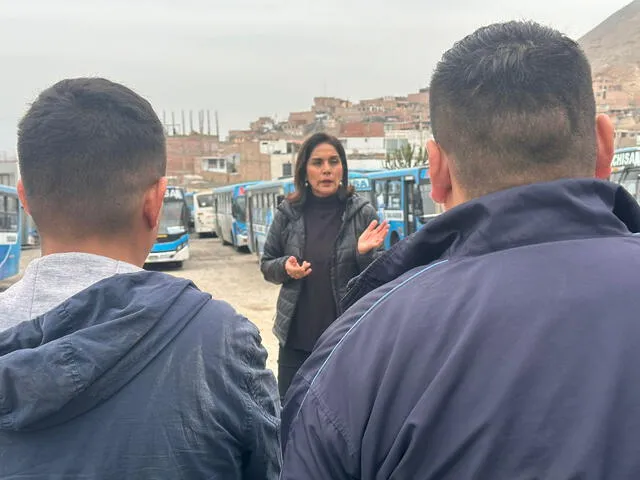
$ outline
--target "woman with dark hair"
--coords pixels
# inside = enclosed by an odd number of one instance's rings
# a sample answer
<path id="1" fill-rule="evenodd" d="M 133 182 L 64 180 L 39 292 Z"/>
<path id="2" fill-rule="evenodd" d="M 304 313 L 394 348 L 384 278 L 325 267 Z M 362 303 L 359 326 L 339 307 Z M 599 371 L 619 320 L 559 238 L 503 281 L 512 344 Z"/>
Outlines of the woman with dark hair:
<path id="1" fill-rule="evenodd" d="M 282 400 L 296 372 L 310 354 L 317 340 L 338 315 L 338 302 L 345 292 L 348 281 L 364 270 L 372 261 L 381 248 L 389 228 L 386 222 L 379 223 L 375 209 L 368 201 L 354 194 L 354 189 L 348 183 L 348 170 L 345 151 L 339 139 L 319 132 L 305 141 L 298 155 L 295 168 L 295 192 L 280 204 L 268 234 L 261 262 L 261 271 L 267 281 L 282 285 L 278 300 L 274 332 L 280 343 L 278 377 L 280 395 Z"/>

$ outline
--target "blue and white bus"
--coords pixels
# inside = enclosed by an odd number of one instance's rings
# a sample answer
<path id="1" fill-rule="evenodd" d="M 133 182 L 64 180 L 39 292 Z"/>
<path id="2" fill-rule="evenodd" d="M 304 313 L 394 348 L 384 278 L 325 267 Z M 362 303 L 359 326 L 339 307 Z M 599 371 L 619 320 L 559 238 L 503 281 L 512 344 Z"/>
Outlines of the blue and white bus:
<path id="1" fill-rule="evenodd" d="M 258 182 L 248 182 L 220 187 L 213 189 L 213 204 L 215 231 L 217 237 L 221 239 L 223 245 L 231 245 L 237 250 L 248 247 L 247 209 L 246 192 L 247 187 Z"/>
<path id="2" fill-rule="evenodd" d="M 250 252 L 256 254 L 259 259 L 264 250 L 267 234 L 278 206 L 283 199 L 295 190 L 292 176 L 282 179 L 259 182 L 246 188 L 248 201 L 249 235 L 249 241 L 248 245 Z M 358 171 L 349 171 L 349 183 L 354 186 L 356 192 L 369 200 L 371 199 L 371 183 L 365 174 Z"/>
<path id="3" fill-rule="evenodd" d="M 158 263 L 172 264 L 178 267 L 182 267 L 184 261 L 188 260 L 190 256 L 189 243 L 189 209 L 185 197 L 185 193 L 183 189 L 179 187 L 169 186 L 165 193 L 156 243 L 154 245 L 146 261 L 147 264 Z"/>
<path id="4" fill-rule="evenodd" d="M 640 201 L 640 146 L 634 147 L 623 148 L 616 150 L 614 156 L 612 164 L 612 173 L 609 179 L 613 182 L 621 185 L 638 201 Z"/>
<path id="5" fill-rule="evenodd" d="M 213 236 L 216 234 L 215 229 L 213 202 L 213 196 L 210 190 L 207 191 L 197 192 L 193 194 L 193 209 L 192 209 L 194 220 L 194 232 L 198 234 L 200 238 L 207 236 Z"/>
<path id="6" fill-rule="evenodd" d="M 249 238 L 248 245 L 250 252 L 255 254 L 260 258 L 264 249 L 267 234 L 274 217 L 277 207 L 283 199 L 295 190 L 292 176 L 287 178 L 270 181 L 263 181 L 247 187 L 248 213 L 249 227 L 248 232 Z"/>
<path id="7" fill-rule="evenodd" d="M 20 265 L 21 243 L 20 233 L 21 231 L 20 205 L 16 188 L 0 185 L 0 280 L 14 276 L 19 273 Z"/>
<path id="8" fill-rule="evenodd" d="M 385 170 L 371 173 L 367 175 L 371 183 L 373 205 L 378 209 L 378 214 L 381 220 L 387 220 L 390 226 L 389 232 L 385 240 L 385 248 L 388 249 L 400 240 L 417 231 L 431 219 L 441 213 L 443 209 L 431 199 L 431 185 L 427 166 L 391 170 Z"/>
<path id="9" fill-rule="evenodd" d="M 189 232 L 193 232 L 195 228 L 194 202 L 194 192 L 185 192 L 185 198 L 189 212 L 190 216 L 189 225 Z"/>

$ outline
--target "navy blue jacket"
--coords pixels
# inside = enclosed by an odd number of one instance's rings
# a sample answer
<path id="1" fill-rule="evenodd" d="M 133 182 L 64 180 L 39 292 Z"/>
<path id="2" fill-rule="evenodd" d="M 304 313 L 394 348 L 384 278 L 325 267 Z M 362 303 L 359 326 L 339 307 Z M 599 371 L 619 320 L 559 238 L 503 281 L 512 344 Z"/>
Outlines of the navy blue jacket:
<path id="1" fill-rule="evenodd" d="M 0 333 L 0 479 L 274 479 L 279 477 L 281 460 L 279 445 L 279 400 L 274 375 L 265 369 L 266 353 L 256 327 L 223 302 L 213 300 L 187 281 L 151 271 L 114 276 L 90 287 L 43 316 Z"/>
<path id="2" fill-rule="evenodd" d="M 300 371 L 288 393 L 283 414 L 284 479 L 567 479 L 640 478 L 640 238 L 631 234 L 640 230 L 640 207 L 621 187 L 595 180 L 568 180 L 520 187 L 492 194 L 452 209 L 378 259 L 353 283 L 344 305 L 353 305 L 320 339 L 312 356 Z"/>

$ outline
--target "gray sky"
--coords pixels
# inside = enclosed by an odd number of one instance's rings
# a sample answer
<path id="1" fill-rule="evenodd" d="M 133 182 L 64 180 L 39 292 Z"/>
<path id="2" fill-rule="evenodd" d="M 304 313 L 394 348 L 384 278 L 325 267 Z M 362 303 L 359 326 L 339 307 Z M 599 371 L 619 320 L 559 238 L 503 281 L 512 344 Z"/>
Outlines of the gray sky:
<path id="1" fill-rule="evenodd" d="M 163 0 L 0 0 L 0 150 L 15 151 L 17 122 L 37 93 L 63 77 L 98 75 L 125 83 L 150 100 L 158 112 L 185 109 L 218 109 L 222 131 L 248 127 L 248 122 L 261 115 L 276 115 L 283 120 L 289 111 L 306 110 L 311 105 L 313 96 L 328 95 L 356 100 L 385 95 L 402 95 L 426 86 L 434 65 L 446 49 L 479 26 L 501 20 L 531 19 L 556 27 L 577 39 L 631 0 L 445 0 Z"/>

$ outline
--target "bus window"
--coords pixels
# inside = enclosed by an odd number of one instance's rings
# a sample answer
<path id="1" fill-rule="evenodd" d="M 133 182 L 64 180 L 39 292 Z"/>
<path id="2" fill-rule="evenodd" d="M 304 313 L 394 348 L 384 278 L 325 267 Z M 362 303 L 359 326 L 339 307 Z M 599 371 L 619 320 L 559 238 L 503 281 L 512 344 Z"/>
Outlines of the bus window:
<path id="1" fill-rule="evenodd" d="M 374 185 L 376 205 L 377 208 L 385 208 L 385 190 L 384 192 L 385 183 L 382 181 L 374 181 Z"/>
<path id="2" fill-rule="evenodd" d="M 265 195 L 266 194 L 262 193 L 259 195 L 260 213 L 260 217 L 259 215 L 260 221 L 263 225 L 264 223 L 265 209 Z"/>
<path id="3" fill-rule="evenodd" d="M 237 221 L 242 223 L 246 222 L 246 196 L 238 196 L 233 202 L 232 211 L 232 215 L 235 219 Z"/>
<path id="4" fill-rule="evenodd" d="M 0 195 L 0 232 L 12 232 L 14 233 L 18 231 L 19 205 L 17 198 L 9 195 Z"/>
<path id="5" fill-rule="evenodd" d="M 7 201 L 7 210 L 9 231 L 14 232 L 18 232 L 19 203 L 17 198 L 10 196 L 6 197 Z"/>
<path id="6" fill-rule="evenodd" d="M 386 208 L 390 210 L 402 210 L 402 200 L 401 195 L 402 189 L 402 185 L 400 180 L 387 180 L 387 191 Z"/>
<path id="7" fill-rule="evenodd" d="M 640 193 L 638 190 L 638 181 L 640 177 L 640 168 L 634 168 L 628 170 L 624 175 L 620 183 L 637 201 L 640 197 Z"/>
<path id="8" fill-rule="evenodd" d="M 3 195 L 0 195 L 0 232 L 5 232 L 10 231 L 9 228 L 8 216 L 7 207 L 7 196 Z"/>
<path id="9" fill-rule="evenodd" d="M 420 197 L 422 204 L 422 215 L 425 216 L 434 215 L 438 213 L 437 207 L 436 203 L 432 200 L 431 196 L 432 186 L 430 182 L 428 183 L 421 183 L 419 186 L 420 193 Z"/>

